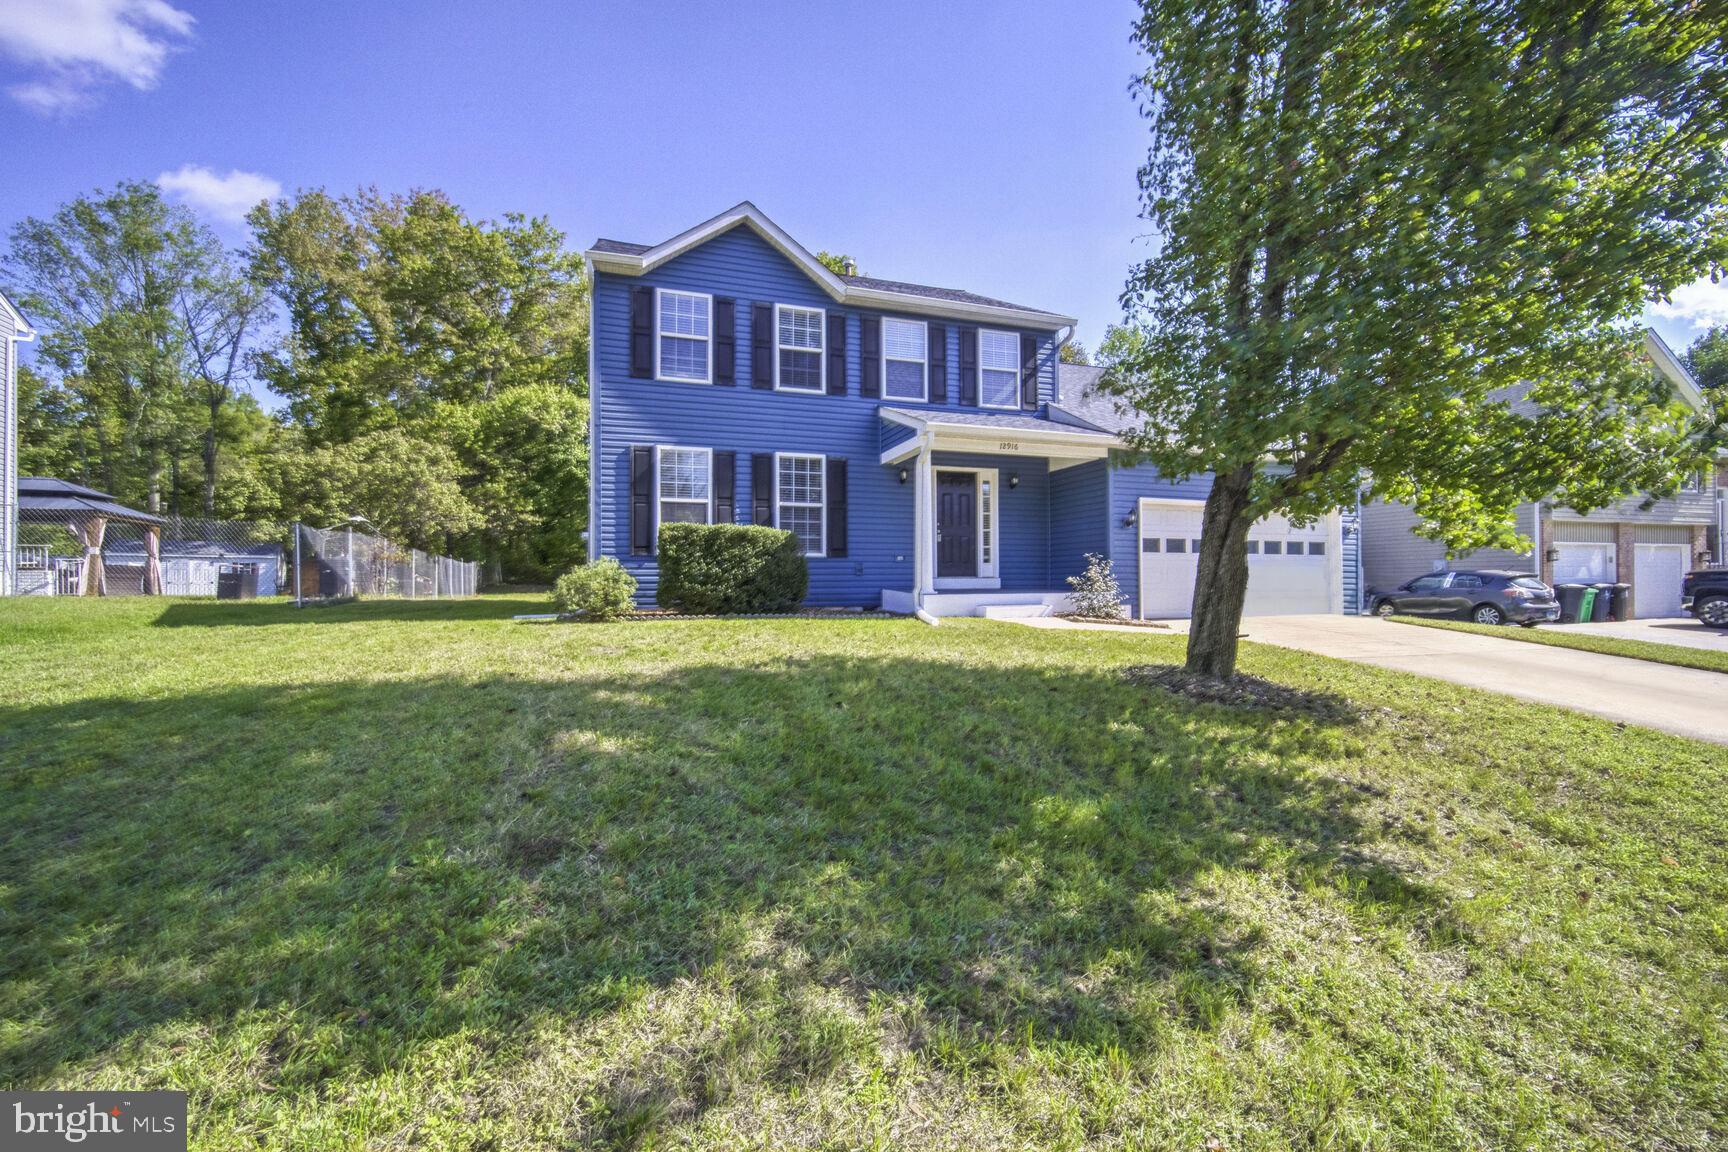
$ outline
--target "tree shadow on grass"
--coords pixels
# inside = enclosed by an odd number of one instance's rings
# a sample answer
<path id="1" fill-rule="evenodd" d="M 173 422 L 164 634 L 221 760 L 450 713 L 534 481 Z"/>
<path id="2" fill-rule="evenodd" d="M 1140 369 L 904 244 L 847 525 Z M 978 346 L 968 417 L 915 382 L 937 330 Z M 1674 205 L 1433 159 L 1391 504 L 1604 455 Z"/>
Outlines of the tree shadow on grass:
<path id="1" fill-rule="evenodd" d="M 550 602 L 542 599 L 480 597 L 464 599 L 370 599 L 329 604 L 308 603 L 299 607 L 290 599 L 242 601 L 178 601 L 167 603 L 152 624 L 157 627 L 199 627 L 276 626 L 290 624 L 331 624 L 396 620 L 413 622 L 507 620 L 515 615 L 551 611 Z"/>
<path id="2" fill-rule="evenodd" d="M 399 1065 L 420 1046 L 465 1029 L 507 1041 L 553 1018 L 577 1022 L 624 1009 L 650 989 L 715 970 L 772 970 L 780 987 L 766 1028 L 786 1033 L 750 1077 L 820 1077 L 845 1060 L 846 1043 L 811 1027 L 787 983 L 859 1003 L 886 995 L 924 1005 L 923 1043 L 963 1063 L 977 1038 L 1020 1031 L 1133 1054 L 1152 1050 L 1170 1013 L 1205 1028 L 1257 993 L 1260 937 L 1214 898 L 1213 881 L 1236 870 L 1334 884 L 1388 918 L 1442 916 L 1429 890 L 1374 860 L 1372 841 L 1391 834 L 1361 815 L 1362 793 L 1310 768 L 1339 754 L 1350 725 L 1190 704 L 1097 672 L 829 656 L 735 668 L 709 665 L 565 681 L 538 675 L 326 683 L 190 694 L 169 703 L 108 699 L 0 711 L 0 782 L 14 807 L 0 865 L 11 884 L 0 930 L 0 1009 L 19 1024 L 0 1045 L 0 1083 L 27 1087 L 109 1055 L 160 1026 L 191 1024 L 217 1033 L 261 1012 L 279 1020 L 256 1057 L 271 1091 L 309 1091 Z M 718 1100 L 727 1056 L 700 1055 L 646 1087 L 626 1075 L 596 1110 L 602 1136 L 620 1139 L 677 1113 L 670 1100 Z"/>

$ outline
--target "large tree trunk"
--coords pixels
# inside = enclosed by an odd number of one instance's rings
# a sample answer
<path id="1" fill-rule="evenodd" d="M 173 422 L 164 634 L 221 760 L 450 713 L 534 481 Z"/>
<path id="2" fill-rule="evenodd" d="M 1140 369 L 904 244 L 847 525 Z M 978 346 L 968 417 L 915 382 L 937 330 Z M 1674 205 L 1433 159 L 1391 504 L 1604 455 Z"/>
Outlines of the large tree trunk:
<path id="1" fill-rule="evenodd" d="M 1248 577 L 1246 539 L 1252 520 L 1249 511 L 1254 467 L 1244 466 L 1216 476 L 1204 507 L 1201 542 L 1185 668 L 1190 672 L 1226 680 L 1234 675 Z"/>

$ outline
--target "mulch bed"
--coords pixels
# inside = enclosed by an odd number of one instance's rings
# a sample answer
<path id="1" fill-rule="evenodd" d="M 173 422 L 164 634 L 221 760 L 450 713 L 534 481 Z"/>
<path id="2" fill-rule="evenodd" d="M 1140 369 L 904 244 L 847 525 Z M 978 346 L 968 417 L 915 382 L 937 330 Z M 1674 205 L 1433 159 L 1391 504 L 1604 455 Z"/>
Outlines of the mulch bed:
<path id="1" fill-rule="evenodd" d="M 1194 674 L 1176 665 L 1137 665 L 1124 669 L 1123 675 L 1131 683 L 1156 688 L 1197 702 L 1260 710 L 1295 713 L 1330 722 L 1350 722 L 1363 718 L 1363 711 L 1345 698 L 1330 694 L 1304 691 L 1241 673 L 1226 681 Z"/>
<path id="2" fill-rule="evenodd" d="M 1106 624 L 1155 629 L 1169 630 L 1169 625 L 1161 622 L 1121 617 L 1103 617 L 1061 613 L 1056 613 L 1056 618 L 1084 623 Z"/>

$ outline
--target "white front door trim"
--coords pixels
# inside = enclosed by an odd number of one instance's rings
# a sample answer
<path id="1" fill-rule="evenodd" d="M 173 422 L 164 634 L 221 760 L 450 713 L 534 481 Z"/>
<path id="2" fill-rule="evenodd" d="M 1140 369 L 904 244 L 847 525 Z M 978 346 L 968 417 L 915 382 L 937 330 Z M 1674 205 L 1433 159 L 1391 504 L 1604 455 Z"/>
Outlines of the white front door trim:
<path id="1" fill-rule="evenodd" d="M 976 577 L 934 577 L 934 589 L 940 591 L 981 590 L 995 590 L 1001 587 L 999 572 L 1001 500 L 998 470 L 993 468 L 957 468 L 938 465 L 934 470 L 946 473 L 972 473 L 974 478 L 974 494 L 976 523 Z M 930 521 L 932 533 L 929 544 L 932 554 L 936 548 L 937 517 L 934 509 L 935 493 L 932 484 Z"/>

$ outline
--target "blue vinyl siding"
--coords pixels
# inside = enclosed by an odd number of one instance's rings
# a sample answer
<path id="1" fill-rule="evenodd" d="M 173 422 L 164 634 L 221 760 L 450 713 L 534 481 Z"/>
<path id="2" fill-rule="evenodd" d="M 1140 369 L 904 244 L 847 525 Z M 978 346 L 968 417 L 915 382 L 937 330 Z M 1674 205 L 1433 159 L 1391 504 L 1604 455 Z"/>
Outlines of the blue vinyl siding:
<path id="1" fill-rule="evenodd" d="M 1109 470 L 1106 461 L 1100 460 L 1059 470 L 1050 474 L 1050 573 L 1053 589 L 1067 589 L 1066 578 L 1083 572 L 1087 553 L 1109 556 L 1108 515 Z"/>
<path id="2" fill-rule="evenodd" d="M 885 419 L 879 421 L 879 451 L 886 452 L 897 445 L 904 443 L 917 433 L 909 426 Z"/>
<path id="3" fill-rule="evenodd" d="M 877 604 L 883 588 L 910 589 L 913 583 L 913 487 L 878 462 L 883 442 L 877 408 L 885 403 L 914 408 L 919 405 L 859 395 L 860 311 L 847 308 L 847 392 L 844 397 L 758 390 L 751 387 L 751 303 L 792 304 L 834 310 L 834 302 L 813 280 L 748 228 L 740 226 L 638 278 L 596 272 L 593 293 L 595 356 L 598 373 L 595 470 L 597 491 L 593 527 L 601 554 L 617 557 L 639 580 L 641 603 L 653 603 L 658 577 L 653 557 L 631 556 L 629 544 L 629 449 L 638 444 L 706 447 L 737 452 L 736 519 L 748 523 L 751 515 L 751 454 L 780 451 L 842 456 L 848 460 L 849 556 L 810 559 L 810 603 L 825 606 Z M 639 284 L 700 292 L 736 299 L 736 386 L 700 385 L 631 378 L 629 370 L 629 289 Z M 1048 477 L 1042 459 L 982 456 L 964 458 L 1002 472 L 1001 572 L 1004 588 L 1041 589 L 1049 586 Z M 1040 332 L 1040 402 L 1048 402 L 1055 383 L 1055 332 Z M 958 408 L 958 322 L 943 320 L 949 334 L 947 408 Z M 1018 490 L 1005 488 L 1010 471 L 1022 476 Z"/>
<path id="4" fill-rule="evenodd" d="M 1178 498 L 1204 500 L 1211 489 L 1211 474 L 1205 473 L 1177 483 L 1165 478 L 1150 463 L 1123 467 L 1114 465 L 1108 473 L 1109 487 L 1107 528 L 1114 571 L 1134 617 L 1140 614 L 1139 579 L 1139 529 L 1137 519 L 1138 503 L 1141 498 Z M 1123 524 L 1134 513 L 1134 523 Z"/>

